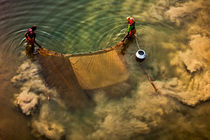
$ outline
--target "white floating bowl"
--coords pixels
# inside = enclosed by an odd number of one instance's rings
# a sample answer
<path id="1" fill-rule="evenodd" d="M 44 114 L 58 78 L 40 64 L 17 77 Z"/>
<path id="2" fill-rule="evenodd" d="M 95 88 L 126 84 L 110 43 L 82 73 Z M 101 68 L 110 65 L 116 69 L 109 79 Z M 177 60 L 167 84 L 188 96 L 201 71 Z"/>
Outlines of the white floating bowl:
<path id="1" fill-rule="evenodd" d="M 146 54 L 144 50 L 139 49 L 136 53 L 136 60 L 140 62 L 143 62 L 141 61 L 145 60 L 146 56 Z"/>

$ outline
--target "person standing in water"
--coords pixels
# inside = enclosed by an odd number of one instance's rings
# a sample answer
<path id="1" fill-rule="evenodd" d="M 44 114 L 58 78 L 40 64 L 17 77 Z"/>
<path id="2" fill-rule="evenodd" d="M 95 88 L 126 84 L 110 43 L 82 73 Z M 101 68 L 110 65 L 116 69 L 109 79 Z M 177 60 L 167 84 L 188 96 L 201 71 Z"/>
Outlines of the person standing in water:
<path id="1" fill-rule="evenodd" d="M 135 21 L 133 17 L 127 17 L 128 25 L 128 33 L 124 38 L 122 41 L 123 43 L 126 38 L 130 39 L 132 35 L 133 36 L 136 32 L 135 23 Z"/>
<path id="2" fill-rule="evenodd" d="M 34 51 L 35 45 L 33 44 L 36 44 L 39 48 L 43 48 L 36 42 L 35 37 L 36 39 L 36 35 L 35 31 L 37 27 L 35 26 L 37 25 L 34 25 L 30 28 L 29 28 L 25 34 L 26 41 L 28 46 L 30 46 L 30 52 L 33 53 Z"/>

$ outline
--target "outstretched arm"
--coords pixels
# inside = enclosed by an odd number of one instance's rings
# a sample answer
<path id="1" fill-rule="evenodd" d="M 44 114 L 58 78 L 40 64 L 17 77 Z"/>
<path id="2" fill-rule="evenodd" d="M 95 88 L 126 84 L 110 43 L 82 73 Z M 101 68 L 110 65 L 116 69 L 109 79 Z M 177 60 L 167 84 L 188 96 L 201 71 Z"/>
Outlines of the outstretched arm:
<path id="1" fill-rule="evenodd" d="M 34 36 L 34 43 L 40 48 L 42 48 L 41 45 L 38 44 L 35 39 L 36 39 L 36 33 Z"/>
<path id="2" fill-rule="evenodd" d="M 28 36 L 27 31 L 24 35 L 26 38 L 27 40 L 28 38 Z"/>
<path id="3" fill-rule="evenodd" d="M 42 48 L 41 45 L 39 45 L 35 40 L 35 44 L 40 48 Z"/>
<path id="4" fill-rule="evenodd" d="M 123 39 L 121 42 L 124 42 L 127 37 L 128 39 L 129 34 L 129 32 Z"/>

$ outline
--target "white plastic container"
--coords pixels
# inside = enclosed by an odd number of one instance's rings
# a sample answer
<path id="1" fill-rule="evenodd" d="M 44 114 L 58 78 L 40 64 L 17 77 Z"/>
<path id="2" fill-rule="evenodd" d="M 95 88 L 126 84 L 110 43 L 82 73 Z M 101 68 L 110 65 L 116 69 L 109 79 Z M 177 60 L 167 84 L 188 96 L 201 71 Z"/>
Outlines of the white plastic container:
<path id="1" fill-rule="evenodd" d="M 136 52 L 136 60 L 140 62 L 143 62 L 141 61 L 145 60 L 146 56 L 146 54 L 144 50 L 140 49 Z"/>

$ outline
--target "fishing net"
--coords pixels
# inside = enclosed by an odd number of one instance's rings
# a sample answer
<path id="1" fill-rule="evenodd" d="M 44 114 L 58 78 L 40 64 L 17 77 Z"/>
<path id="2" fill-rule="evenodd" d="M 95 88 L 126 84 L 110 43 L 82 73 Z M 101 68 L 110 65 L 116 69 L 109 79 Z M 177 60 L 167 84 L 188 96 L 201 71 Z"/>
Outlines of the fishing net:
<path id="1" fill-rule="evenodd" d="M 63 95 L 64 99 L 68 100 L 71 107 L 78 106 L 82 106 L 88 103 L 88 99 L 87 94 L 83 94 L 88 90 L 90 90 L 102 88 L 114 85 L 114 84 L 118 84 L 127 80 L 129 76 L 125 63 L 124 58 L 121 52 L 125 46 L 123 43 L 119 43 L 113 47 L 95 52 L 90 53 L 65 55 L 48 50 L 43 48 L 38 50 L 39 52 L 38 59 L 40 64 L 42 68 L 42 71 L 44 78 L 50 87 L 54 87 Z"/>
<path id="2" fill-rule="evenodd" d="M 72 73 L 70 74 L 72 75 L 68 74 L 68 76 L 61 76 L 60 74 L 60 78 L 65 82 L 67 78 L 72 83 L 71 79 L 75 79 L 77 81 L 73 81 L 73 84 L 78 83 L 81 88 L 84 89 L 88 90 L 106 87 L 112 85 L 125 81 L 128 77 L 129 75 L 125 65 L 123 56 L 122 55 L 120 50 L 123 48 L 122 44 L 119 44 L 115 46 L 107 49 L 91 53 L 79 54 L 67 55 L 65 56 L 61 54 L 45 49 L 41 49 L 40 48 L 39 53 L 43 57 L 39 60 L 42 61 L 46 60 L 49 56 L 51 56 L 51 60 L 47 59 L 47 63 L 49 63 L 56 58 L 52 58 L 55 57 L 68 61 L 68 63 L 64 70 L 64 68 L 63 64 L 60 66 L 56 66 L 59 61 L 58 62 L 54 61 L 53 62 L 55 63 L 49 64 L 51 68 L 53 64 L 54 65 L 54 69 L 59 70 L 61 74 L 66 73 Z M 46 64 L 44 67 L 45 67 L 46 70 Z"/>
<path id="3" fill-rule="evenodd" d="M 52 55 L 39 55 L 38 58 L 39 62 L 41 66 L 41 72 L 43 77 L 46 82 L 48 87 L 53 88 L 55 88 L 58 92 L 60 96 L 64 101 L 66 105 L 70 108 L 81 108 L 87 106 L 90 102 L 87 96 L 84 91 L 80 86 L 75 75 L 71 64 L 68 59 L 61 55 L 56 56 Z"/>
<path id="4" fill-rule="evenodd" d="M 124 64 L 118 54 L 116 50 L 111 50 L 111 51 L 100 53 L 86 55 L 82 55 L 69 57 L 69 60 L 72 65 L 75 74 L 80 85 L 83 89 L 93 89 L 105 87 L 115 84 L 125 81 L 128 77 L 128 73 L 126 68 Z"/>

